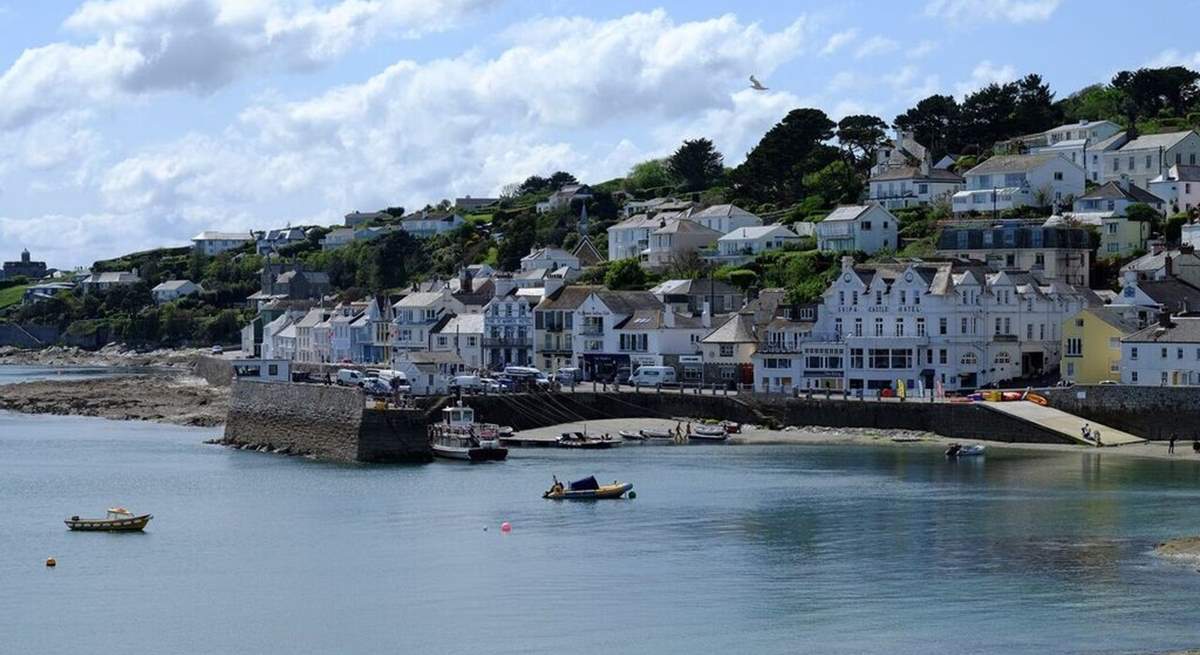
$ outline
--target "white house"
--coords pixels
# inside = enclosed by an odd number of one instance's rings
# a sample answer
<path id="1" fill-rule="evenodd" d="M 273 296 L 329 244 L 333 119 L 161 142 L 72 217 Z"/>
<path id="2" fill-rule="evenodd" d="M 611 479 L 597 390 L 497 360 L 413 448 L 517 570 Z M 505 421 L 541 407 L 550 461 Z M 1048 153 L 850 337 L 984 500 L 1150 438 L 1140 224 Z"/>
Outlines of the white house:
<path id="1" fill-rule="evenodd" d="M 423 211 L 401 219 L 401 229 L 418 238 L 428 238 L 452 231 L 463 225 L 466 221 L 462 216 L 456 213 L 427 212 Z"/>
<path id="2" fill-rule="evenodd" d="M 390 365 L 392 369 L 404 373 L 411 386 L 413 395 L 443 395 L 449 393 L 449 388 L 455 376 L 464 372 L 465 366 L 460 358 L 453 352 L 437 352 L 419 351 L 396 353 Z"/>
<path id="3" fill-rule="evenodd" d="M 1171 165 L 1200 165 L 1200 135 L 1193 130 L 1179 132 L 1143 135 L 1124 143 L 1119 149 L 1103 152 L 1103 167 L 1100 181 L 1119 181 L 1125 179 L 1143 188 L 1150 188 L 1151 181 L 1164 174 Z"/>
<path id="4" fill-rule="evenodd" d="M 453 296 L 449 287 L 444 287 L 440 290 L 433 292 L 416 292 L 408 294 L 393 305 L 392 347 L 393 351 L 420 351 L 429 350 L 429 334 L 439 325 L 454 315 L 467 313 L 464 305 Z"/>
<path id="5" fill-rule="evenodd" d="M 546 247 L 544 248 L 536 248 L 520 260 L 520 271 L 529 271 L 541 269 L 557 270 L 565 267 L 577 271 L 581 269 L 579 258 L 567 251 L 560 248 Z"/>
<path id="6" fill-rule="evenodd" d="M 1167 171 L 1150 181 L 1149 192 L 1164 200 L 1170 213 L 1190 212 L 1194 209 L 1200 209 L 1200 165 L 1173 164 Z"/>
<path id="7" fill-rule="evenodd" d="M 683 217 L 684 213 L 674 212 L 661 212 L 653 217 L 646 214 L 638 214 L 607 228 L 608 240 L 608 261 L 632 258 L 641 260 L 645 254 L 647 257 L 650 245 L 650 234 L 661 227 L 667 220 L 677 220 Z"/>
<path id="8" fill-rule="evenodd" d="M 670 366 L 676 369 L 678 381 L 685 383 L 701 383 L 703 376 L 701 340 L 711 331 L 711 315 L 695 316 L 680 314 L 669 308 L 663 307 L 655 309 L 637 309 L 613 326 L 613 336 L 616 342 L 616 353 L 628 356 L 628 369 L 631 373 L 643 366 Z"/>
<path id="9" fill-rule="evenodd" d="M 828 252 L 853 252 L 860 251 L 872 254 L 885 249 L 898 249 L 898 220 L 889 212 L 877 204 L 840 206 L 816 225 L 816 233 L 819 249 Z"/>
<path id="10" fill-rule="evenodd" d="M 483 360 L 486 367 L 493 369 L 501 369 L 507 365 L 527 366 L 533 364 L 533 350 L 534 328 L 533 309 L 541 299 L 521 294 L 515 289 L 502 295 L 498 293 L 483 309 Z"/>
<path id="11" fill-rule="evenodd" d="M 926 205 L 943 200 L 947 200 L 963 188 L 965 178 L 949 170 L 934 168 L 924 162 L 919 166 L 890 166 L 868 180 L 868 199 L 889 209 L 896 209 Z"/>
<path id="12" fill-rule="evenodd" d="M 565 207 L 569 206 L 574 200 L 586 200 L 592 197 L 591 190 L 589 186 L 581 184 L 568 184 L 560 187 L 558 191 L 553 192 L 546 201 L 537 203 L 535 208 L 538 213 L 543 213 Z"/>
<path id="13" fill-rule="evenodd" d="M 247 243 L 256 241 L 254 235 L 249 232 L 231 232 L 203 231 L 192 238 L 193 246 L 196 250 L 207 256 L 211 256 L 241 247 Z"/>
<path id="14" fill-rule="evenodd" d="M 109 290 L 117 286 L 133 285 L 142 281 L 137 270 L 133 269 L 129 272 L 107 272 L 93 273 L 84 278 L 80 283 L 84 292 L 100 291 L 101 292 Z"/>
<path id="15" fill-rule="evenodd" d="M 1124 141 L 1112 139 L 1123 131 L 1121 126 L 1108 120 L 1094 121 L 1083 119 L 1078 122 L 1061 125 L 1041 133 L 1025 136 L 1018 139 L 1030 154 L 1057 154 L 1082 167 L 1088 180 L 1099 181 L 1102 166 L 1100 157 L 1105 150 L 1119 147 Z M 1106 143 L 1104 147 L 1097 146 Z"/>
<path id="16" fill-rule="evenodd" d="M 1053 370 L 1062 356 L 1059 334 L 1063 321 L 1085 308 L 1091 298 L 1086 292 L 1061 283 L 1043 283 L 1030 273 L 996 270 L 953 262 L 918 262 L 856 266 L 851 257 L 844 257 L 841 273 L 823 295 L 815 324 L 775 337 L 769 325 L 754 357 L 757 390 L 788 393 L 796 389 L 860 389 L 871 393 L 903 383 L 908 390 L 969 389 Z"/>
<path id="17" fill-rule="evenodd" d="M 188 280 L 171 280 L 160 283 L 150 290 L 156 304 L 161 304 L 175 300 L 179 298 L 199 293 L 202 288 Z"/>
<path id="18" fill-rule="evenodd" d="M 337 228 L 330 231 L 320 242 L 323 250 L 333 250 L 344 246 L 354 241 L 375 239 L 389 231 L 383 227 L 370 227 L 368 228 Z"/>
<path id="19" fill-rule="evenodd" d="M 1085 174 L 1082 167 L 1057 154 L 996 155 L 965 172 L 966 187 L 952 196 L 953 210 L 957 215 L 973 211 L 983 213 L 996 212 L 1028 206 L 1050 206 L 1069 203 L 1085 193 Z"/>
<path id="20" fill-rule="evenodd" d="M 1121 340 L 1121 381 L 1126 384 L 1145 386 L 1200 386 L 1200 317 L 1172 317 L 1163 313 L 1157 321 Z"/>
<path id="21" fill-rule="evenodd" d="M 297 227 L 287 227 L 289 228 L 275 229 L 255 233 L 256 239 L 256 253 L 260 255 L 271 254 L 288 245 L 302 242 L 306 240 L 306 234 L 304 229 Z"/>
<path id="22" fill-rule="evenodd" d="M 871 178 L 877 176 L 891 169 L 916 166 L 929 157 L 927 149 L 915 140 L 911 132 L 901 130 L 897 130 L 895 138 L 886 142 L 875 151 L 875 161 L 870 171 Z"/>
<path id="23" fill-rule="evenodd" d="M 780 249 L 801 242 L 801 237 L 786 226 L 775 224 L 763 226 L 738 228 L 717 239 L 717 252 L 710 259 L 717 263 L 742 263 L 764 252 Z M 814 228 L 813 223 L 800 223 L 807 228 L 811 234 Z"/>
<path id="24" fill-rule="evenodd" d="M 699 211 L 694 211 L 686 215 L 687 219 L 723 235 L 738 229 L 762 226 L 763 222 L 761 218 L 750 212 L 731 204 L 722 204 L 708 207 Z"/>
<path id="25" fill-rule="evenodd" d="M 354 211 L 344 216 L 344 226 L 353 228 L 368 222 L 389 220 L 393 217 L 385 212 L 364 212 Z"/>
<path id="26" fill-rule="evenodd" d="M 430 352 L 451 352 L 458 356 L 467 370 L 477 371 L 485 367 L 483 344 L 485 332 L 485 316 L 481 314 L 462 314 L 451 317 L 447 322 L 432 330 Z"/>
<path id="27" fill-rule="evenodd" d="M 643 260 L 649 267 L 659 269 L 667 267 L 678 261 L 682 261 L 702 250 L 709 248 L 714 245 L 722 233 L 687 219 L 661 221 L 661 225 L 651 233 L 649 247 Z"/>

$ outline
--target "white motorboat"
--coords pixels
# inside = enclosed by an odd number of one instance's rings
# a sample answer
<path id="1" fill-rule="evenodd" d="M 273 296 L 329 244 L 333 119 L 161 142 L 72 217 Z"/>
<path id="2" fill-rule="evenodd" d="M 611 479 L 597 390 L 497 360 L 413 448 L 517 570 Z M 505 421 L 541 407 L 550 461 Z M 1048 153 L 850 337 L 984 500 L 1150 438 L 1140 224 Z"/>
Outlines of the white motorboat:
<path id="1" fill-rule="evenodd" d="M 506 459 L 508 450 L 500 444 L 501 428 L 497 425 L 475 423 L 473 409 L 462 404 L 461 400 L 454 405 L 443 409 L 444 422 L 430 427 L 431 448 L 435 457 L 468 461 L 498 461 Z"/>
<path id="2" fill-rule="evenodd" d="M 983 456 L 985 453 L 985 446 L 978 444 L 970 444 L 964 445 L 956 443 L 952 443 L 945 452 L 945 456 L 948 458 L 973 457 Z"/>

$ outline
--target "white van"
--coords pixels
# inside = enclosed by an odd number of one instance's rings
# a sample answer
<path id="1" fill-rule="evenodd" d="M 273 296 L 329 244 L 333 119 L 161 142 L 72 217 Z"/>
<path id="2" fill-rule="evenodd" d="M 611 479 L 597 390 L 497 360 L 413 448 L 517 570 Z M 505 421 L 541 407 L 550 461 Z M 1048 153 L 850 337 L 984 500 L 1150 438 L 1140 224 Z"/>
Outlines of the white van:
<path id="1" fill-rule="evenodd" d="M 457 375 L 452 380 L 449 386 L 450 393 L 455 393 L 459 392 L 468 393 L 478 393 L 484 391 L 484 383 L 482 377 L 475 375 Z"/>
<path id="2" fill-rule="evenodd" d="M 376 377 L 391 388 L 395 389 L 402 394 L 411 394 L 411 386 L 404 372 L 395 370 L 385 369 L 376 371 Z"/>
<path id="3" fill-rule="evenodd" d="M 628 383 L 633 384 L 647 386 L 668 385 L 675 384 L 677 380 L 675 368 L 668 366 L 642 366 L 635 371 L 629 378 Z"/>
<path id="4" fill-rule="evenodd" d="M 344 386 L 360 386 L 365 377 L 360 371 L 351 369 L 340 369 L 337 371 L 336 384 Z"/>

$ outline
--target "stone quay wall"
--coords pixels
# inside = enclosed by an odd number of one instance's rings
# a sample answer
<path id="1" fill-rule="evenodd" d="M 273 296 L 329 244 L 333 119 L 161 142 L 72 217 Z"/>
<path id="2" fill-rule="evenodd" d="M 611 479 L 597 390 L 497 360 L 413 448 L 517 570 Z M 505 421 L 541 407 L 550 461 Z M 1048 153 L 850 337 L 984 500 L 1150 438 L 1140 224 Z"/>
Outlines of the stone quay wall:
<path id="1" fill-rule="evenodd" d="M 1050 406 L 1095 422 L 1101 423 L 1147 439 L 1164 440 L 1174 436 L 1180 439 L 1190 440 L 1200 432 L 1200 387 L 1158 387 L 1127 385 L 1077 385 L 1070 387 L 1046 389 L 1038 392 L 1047 398 Z"/>
<path id="2" fill-rule="evenodd" d="M 210 386 L 228 386 L 232 384 L 234 375 L 232 362 L 226 359 L 208 356 L 200 356 L 196 362 L 192 373 L 205 380 Z"/>
<path id="3" fill-rule="evenodd" d="M 612 418 L 671 418 L 680 417 L 709 418 L 764 425 L 777 428 L 789 425 L 809 425 L 829 427 L 922 430 L 948 437 L 1023 443 L 1070 443 L 1062 435 L 1033 423 L 991 409 L 978 403 L 885 402 L 818 398 L 757 397 L 664 393 L 575 392 L 559 394 L 525 394 L 478 396 L 468 398 L 466 402 L 475 409 L 478 421 L 510 425 L 517 430 L 548 426 L 561 423 Z M 443 399 L 430 405 L 431 416 L 452 399 Z"/>
<path id="4" fill-rule="evenodd" d="M 425 413 L 419 410 L 367 410 L 364 397 L 358 389 L 323 385 L 255 382 L 237 380 L 232 385 L 229 411 L 222 443 L 232 446 L 253 448 L 288 454 L 307 455 L 320 459 L 342 462 L 427 462 L 433 457 L 426 431 Z"/>

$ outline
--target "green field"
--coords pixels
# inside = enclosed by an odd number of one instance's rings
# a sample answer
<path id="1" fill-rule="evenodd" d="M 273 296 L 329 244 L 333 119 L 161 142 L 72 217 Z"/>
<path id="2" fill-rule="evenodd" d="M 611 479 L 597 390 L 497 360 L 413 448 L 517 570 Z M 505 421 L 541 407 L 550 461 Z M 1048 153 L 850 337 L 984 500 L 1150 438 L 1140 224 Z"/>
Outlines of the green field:
<path id="1" fill-rule="evenodd" d="M 28 285 L 19 285 L 17 286 L 0 289 L 0 309 L 2 309 L 18 303 L 21 301 L 23 294 Z"/>

